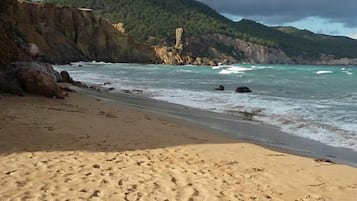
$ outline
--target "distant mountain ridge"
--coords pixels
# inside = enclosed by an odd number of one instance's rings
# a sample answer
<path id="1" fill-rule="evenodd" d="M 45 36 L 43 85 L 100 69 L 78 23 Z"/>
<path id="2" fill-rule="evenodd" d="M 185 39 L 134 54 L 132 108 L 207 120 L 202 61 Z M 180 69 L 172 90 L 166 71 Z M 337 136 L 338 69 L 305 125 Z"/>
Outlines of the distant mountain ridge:
<path id="1" fill-rule="evenodd" d="M 225 55 L 221 58 L 232 58 L 237 61 L 255 61 L 260 62 L 259 59 L 249 58 L 248 50 L 242 50 L 236 45 L 232 45 L 224 43 L 219 43 L 218 39 L 212 44 L 204 39 L 215 34 L 220 34 L 227 41 L 226 37 L 259 45 L 266 48 L 276 49 L 283 52 L 290 58 L 289 63 L 338 64 L 350 64 L 356 62 L 354 58 L 357 58 L 357 40 L 346 37 L 331 36 L 313 33 L 305 30 L 300 30 L 290 27 L 269 27 L 253 21 L 244 19 L 238 22 L 234 22 L 226 18 L 204 4 L 194 0 L 45 0 L 45 2 L 55 3 L 61 5 L 92 8 L 96 14 L 106 18 L 113 23 L 123 22 L 128 33 L 141 40 L 154 45 L 174 44 L 174 32 L 177 27 L 183 27 L 185 31 L 185 37 L 188 45 L 201 40 L 209 49 L 206 51 L 192 52 L 192 49 L 201 49 L 199 48 L 189 48 L 191 54 L 203 57 L 212 57 L 220 55 Z M 274 60 L 277 63 L 283 63 L 288 61 L 284 58 L 282 61 Z M 249 44 L 245 44 L 244 47 L 249 47 Z"/>

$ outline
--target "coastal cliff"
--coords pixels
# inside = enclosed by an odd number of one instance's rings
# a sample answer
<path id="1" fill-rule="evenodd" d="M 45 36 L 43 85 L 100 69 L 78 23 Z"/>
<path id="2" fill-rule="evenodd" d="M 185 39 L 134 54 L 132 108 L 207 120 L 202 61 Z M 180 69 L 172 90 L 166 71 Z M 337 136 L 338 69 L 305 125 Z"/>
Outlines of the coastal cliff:
<path id="1" fill-rule="evenodd" d="M 240 62 L 252 63 L 293 64 L 353 65 L 357 63 L 354 45 L 356 41 L 348 38 L 324 36 L 294 29 L 293 34 L 286 32 L 286 28 L 272 28 L 247 20 L 237 23 L 231 28 L 231 22 L 212 11 L 213 20 L 221 20 L 221 26 L 234 32 L 222 32 L 223 29 L 217 29 L 209 24 L 197 24 L 193 27 L 186 25 L 181 27 L 186 33 L 184 38 L 180 31 L 176 32 L 176 36 L 180 36 L 180 44 L 176 44 L 172 41 L 175 35 L 172 28 L 164 26 L 160 27 L 166 30 L 165 36 L 157 35 L 143 31 L 140 36 L 136 35 L 132 27 L 143 27 L 142 22 L 137 20 L 137 24 L 126 23 L 124 17 L 121 22 L 116 21 L 113 26 L 108 20 L 97 16 L 98 10 L 85 9 L 66 6 L 57 6 L 46 3 L 33 3 L 25 1 L 9 0 L 2 0 L 0 4 L 0 49 L 0 70 L 10 63 L 16 61 L 28 61 L 37 60 L 50 63 L 67 63 L 75 61 L 93 61 L 151 63 L 209 65 L 213 65 Z M 200 33 L 197 29 L 201 27 L 211 27 L 212 29 Z M 144 26 L 162 33 L 162 29 L 154 29 L 150 23 Z M 141 43 L 137 42 L 131 35 L 141 39 Z M 143 40 L 154 47 L 142 43 Z M 345 47 L 343 51 L 335 47 Z M 204 14 L 204 12 L 193 11 L 191 12 Z M 146 16 L 152 20 L 155 16 Z M 158 42 L 150 42 L 151 38 Z M 258 33 L 264 33 L 261 37 Z M 312 38 L 310 42 L 306 38 Z M 299 37 L 306 35 L 310 37 Z"/>
<path id="2" fill-rule="evenodd" d="M 357 64 L 357 40 L 341 36 L 332 36 L 314 33 L 310 31 L 284 26 L 272 27 L 247 19 L 243 19 L 237 22 L 229 19 L 199 1 L 189 0 L 135 0 L 97 1 L 57 0 L 45 0 L 43 1 L 64 5 L 92 8 L 93 12 L 108 19 L 111 23 L 115 24 L 119 22 L 124 23 L 126 27 L 125 31 L 139 39 L 155 46 L 168 46 L 176 49 L 174 39 L 176 27 L 182 27 L 185 31 L 185 37 L 182 41 L 185 50 L 179 52 L 181 59 L 186 60 L 181 56 L 189 56 L 194 59 L 198 57 L 197 64 L 201 60 L 221 62 L 223 60 L 236 62 L 259 63 L 314 64 L 344 65 Z M 170 61 L 176 61 L 174 57 L 178 58 L 177 63 L 181 63 L 176 52 L 169 48 L 167 52 L 160 50 L 165 59 L 167 55 L 173 55 L 172 59 L 166 59 Z"/>
<path id="3" fill-rule="evenodd" d="M 0 60 L 0 64 L 4 65 L 14 61 L 24 60 L 27 61 L 36 59 L 44 62 L 55 63 L 66 63 L 74 61 L 90 61 L 94 60 L 112 62 L 128 62 L 151 63 L 155 61 L 156 57 L 153 48 L 147 45 L 137 43 L 132 37 L 119 31 L 103 18 L 95 16 L 90 9 L 81 9 L 62 6 L 60 7 L 44 3 L 33 3 L 24 1 L 8 0 L 0 2 L 1 11 L 0 13 L 1 17 L 0 24 L 2 28 L 0 31 L 0 45 L 1 51 Z"/>
<path id="4" fill-rule="evenodd" d="M 238 62 L 257 63 L 292 63 L 291 59 L 281 50 L 277 48 L 273 48 L 264 46 L 238 39 L 233 38 L 225 35 L 216 33 L 214 34 L 204 35 L 198 38 L 192 38 L 188 40 L 188 50 L 193 56 L 205 55 L 209 58 L 216 58 L 216 62 L 227 61 L 230 63 Z"/>
<path id="5" fill-rule="evenodd" d="M 178 65 L 186 64 L 201 65 L 216 65 L 220 63 L 225 64 L 236 63 L 238 62 L 258 64 L 264 63 L 275 64 L 297 64 L 330 65 L 357 65 L 357 58 L 346 58 L 348 57 L 338 58 L 333 55 L 322 53 L 312 58 L 303 55 L 293 56 L 289 55 L 284 51 L 277 47 L 272 47 L 261 45 L 259 44 L 238 39 L 219 33 L 212 33 L 214 34 L 209 34 L 198 37 L 192 37 L 187 39 L 183 38 L 181 40 L 185 41 L 183 47 L 182 45 L 180 50 L 175 47 L 160 46 L 156 46 L 155 50 L 162 63 Z"/>

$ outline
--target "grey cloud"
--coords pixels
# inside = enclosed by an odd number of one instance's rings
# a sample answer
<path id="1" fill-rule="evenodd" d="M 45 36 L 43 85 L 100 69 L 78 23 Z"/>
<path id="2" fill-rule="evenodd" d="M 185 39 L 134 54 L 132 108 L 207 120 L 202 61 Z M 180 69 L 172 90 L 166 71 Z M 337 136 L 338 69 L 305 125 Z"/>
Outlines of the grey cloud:
<path id="1" fill-rule="evenodd" d="M 327 19 L 333 22 L 341 22 L 347 27 L 357 27 L 357 0 L 198 0 L 217 10 L 218 12 L 241 16 L 250 19 L 261 21 L 270 24 L 275 24 L 296 21 L 308 17 L 319 17 Z"/>

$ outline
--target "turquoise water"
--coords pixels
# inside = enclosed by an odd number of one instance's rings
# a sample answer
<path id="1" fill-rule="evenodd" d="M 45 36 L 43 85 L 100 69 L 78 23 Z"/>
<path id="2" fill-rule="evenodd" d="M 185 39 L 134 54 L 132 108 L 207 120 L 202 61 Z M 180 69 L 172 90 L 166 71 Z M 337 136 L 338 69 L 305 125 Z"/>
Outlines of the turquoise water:
<path id="1" fill-rule="evenodd" d="M 238 114 L 243 112 L 254 113 L 254 120 L 267 124 L 276 126 L 286 133 L 316 140 L 334 146 L 350 148 L 357 151 L 357 67 L 351 66 L 313 66 L 291 65 L 259 65 L 241 64 L 226 66 L 210 67 L 158 65 L 124 64 L 92 63 L 74 63 L 73 65 L 61 66 L 59 70 L 67 70 L 77 80 L 93 84 L 102 84 L 106 82 L 112 82 L 105 87 L 116 87 L 114 93 L 124 89 L 142 89 L 146 95 L 156 99 L 222 113 Z M 233 92 L 237 86 L 248 86 L 254 93 L 246 94 L 240 94 Z M 225 91 L 218 91 L 212 90 L 220 85 L 225 85 Z"/>

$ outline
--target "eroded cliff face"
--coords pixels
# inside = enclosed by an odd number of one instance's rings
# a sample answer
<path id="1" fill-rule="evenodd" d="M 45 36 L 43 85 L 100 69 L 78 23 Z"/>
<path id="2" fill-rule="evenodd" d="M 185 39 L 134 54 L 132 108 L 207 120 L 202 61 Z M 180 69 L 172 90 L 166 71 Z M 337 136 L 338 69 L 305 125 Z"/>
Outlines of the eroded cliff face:
<path id="1" fill-rule="evenodd" d="M 302 64 L 325 65 L 357 65 L 357 58 L 336 58 L 332 55 L 321 54 L 321 55 L 315 58 L 308 56 L 289 57 L 285 52 L 278 48 L 268 47 L 234 38 L 221 34 L 214 34 L 204 35 L 198 38 L 192 38 L 187 40 L 188 45 L 185 50 L 187 52 L 194 57 L 202 57 L 203 55 L 217 62 L 225 61 L 229 63 L 242 62 L 247 63 L 270 64 Z"/>
<path id="2" fill-rule="evenodd" d="M 274 64 L 279 63 L 291 63 L 292 61 L 284 52 L 279 49 L 275 48 L 267 47 L 238 39 L 233 38 L 225 35 L 216 33 L 202 36 L 199 38 L 192 38 L 188 40 L 189 47 L 188 45 L 187 51 L 191 52 L 193 56 L 204 55 L 210 58 L 216 58 L 219 62 L 219 60 L 228 61 L 232 63 L 236 62 L 259 63 L 270 63 Z"/>
<path id="3" fill-rule="evenodd" d="M 152 47 L 138 43 L 131 37 L 126 34 L 120 32 L 104 19 L 94 15 L 91 10 L 81 9 L 66 7 L 59 7 L 49 4 L 44 4 L 25 2 L 13 0 L 2 0 L 0 13 L 1 17 L 0 24 L 2 28 L 0 31 L 0 41 L 1 55 L 0 64 L 6 64 L 12 61 L 38 59 L 42 61 L 53 63 L 65 63 L 75 61 L 90 61 L 92 60 L 114 62 L 129 62 L 152 63 L 156 58 L 155 53 Z"/>

